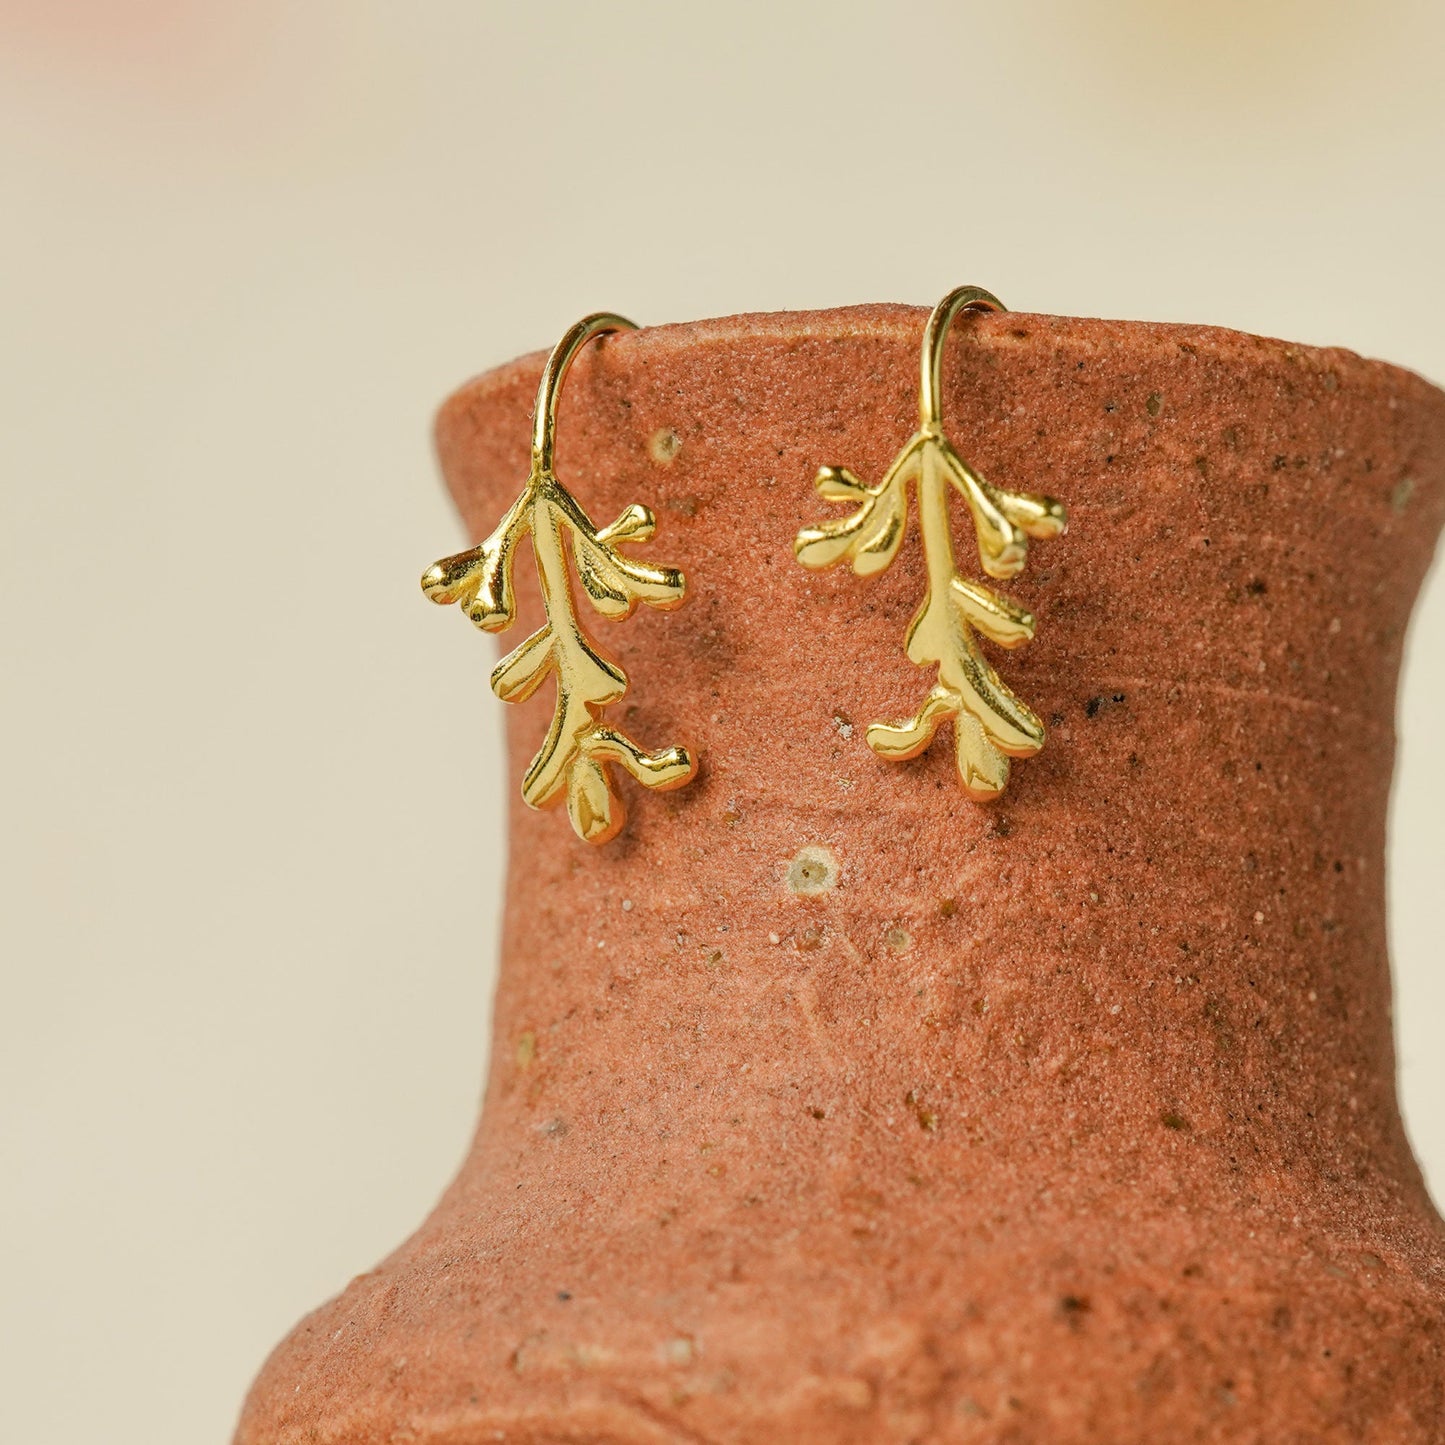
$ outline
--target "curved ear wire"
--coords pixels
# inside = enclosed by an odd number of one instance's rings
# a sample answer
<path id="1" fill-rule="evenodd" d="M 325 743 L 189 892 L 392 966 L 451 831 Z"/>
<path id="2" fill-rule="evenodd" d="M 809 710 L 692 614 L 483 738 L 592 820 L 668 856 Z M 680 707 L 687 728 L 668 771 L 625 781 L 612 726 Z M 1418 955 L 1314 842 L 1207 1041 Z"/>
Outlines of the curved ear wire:
<path id="1" fill-rule="evenodd" d="M 530 806 L 543 809 L 565 800 L 573 828 L 588 843 L 604 843 L 620 832 L 626 813 L 608 765 L 619 766 L 647 788 L 668 789 L 686 784 L 697 773 L 694 757 L 681 745 L 649 753 L 603 722 L 603 709 L 625 697 L 629 685 L 624 670 L 601 652 L 581 625 L 566 553 L 571 552 L 584 595 L 596 611 L 612 620 L 629 617 L 639 603 L 661 609 L 675 608 L 685 600 L 685 579 L 678 569 L 644 565 L 621 551 L 622 546 L 650 541 L 656 526 L 651 510 L 633 503 L 613 522 L 599 529 L 555 475 L 556 411 L 563 381 L 576 355 L 594 338 L 637 327 L 612 313 L 594 313 L 572 326 L 547 358 L 537 396 L 530 472 L 522 491 L 494 531 L 480 546 L 437 562 L 422 575 L 422 590 L 434 603 L 460 605 L 478 628 L 503 632 L 516 620 L 512 570 L 517 543 L 530 536 L 547 621 L 498 664 L 490 677 L 493 690 L 504 702 L 520 702 L 531 696 L 549 676 L 556 678 L 556 702 L 549 730 L 524 779 L 521 795 Z"/>
<path id="2" fill-rule="evenodd" d="M 815 482 L 821 497 L 854 506 L 852 513 L 800 531 L 794 543 L 795 556 L 806 568 L 825 568 L 847 560 L 860 577 L 886 571 L 898 553 L 907 528 L 910 485 L 915 488 L 928 586 L 904 640 L 908 658 L 920 667 L 936 667 L 936 681 L 916 713 L 905 721 L 872 723 L 866 741 L 883 759 L 904 760 L 922 753 L 945 722 L 953 723 L 957 770 L 965 791 L 978 802 L 998 798 L 1008 783 L 1011 759 L 1033 756 L 1044 746 L 1045 729 L 1037 715 L 1009 690 L 982 653 L 977 634 L 1010 649 L 1030 640 L 1035 630 L 1034 616 L 1011 600 L 957 573 L 949 503 L 954 492 L 963 497 L 973 521 L 982 569 L 991 578 L 1008 579 L 1024 570 L 1029 539 L 1058 537 L 1067 529 L 1064 504 L 1049 496 L 1006 492 L 988 483 L 962 459 L 947 440 L 942 426 L 941 375 L 946 339 L 956 317 L 965 310 L 1005 311 L 1001 301 L 980 287 L 964 286 L 952 291 L 933 309 L 923 335 L 918 428 L 876 486 L 869 487 L 843 466 L 822 466 Z"/>

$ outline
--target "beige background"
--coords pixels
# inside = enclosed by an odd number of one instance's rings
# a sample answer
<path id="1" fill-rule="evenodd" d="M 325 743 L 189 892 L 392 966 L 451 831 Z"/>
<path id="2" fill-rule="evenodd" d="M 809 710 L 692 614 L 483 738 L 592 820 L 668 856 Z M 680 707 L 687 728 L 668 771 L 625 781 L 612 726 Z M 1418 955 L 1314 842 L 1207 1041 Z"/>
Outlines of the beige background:
<path id="1" fill-rule="evenodd" d="M 429 412 L 467 374 L 550 341 L 582 311 L 609 305 L 645 321 L 875 299 L 931 301 L 956 281 L 979 280 L 1022 309 L 1215 322 L 1383 355 L 1445 380 L 1444 9 L 1435 0 L 924 4 L 540 4 L 359 0 L 0 0 L 0 602 L 3 687 L 0 858 L 0 1439 L 18 1445 L 175 1445 L 224 1441 L 247 1380 L 282 1330 L 417 1224 L 465 1149 L 483 1068 L 500 868 L 489 814 L 499 798 L 498 712 L 475 637 L 422 602 L 417 572 L 460 537 L 432 471 Z M 1415 622 L 1403 699 L 1391 877 L 1402 1086 L 1411 1132 L 1439 1196 L 1445 1185 L 1445 978 L 1436 924 L 1445 874 L 1445 578 L 1437 571 Z M 476 819 L 438 848 L 431 818 Z"/>

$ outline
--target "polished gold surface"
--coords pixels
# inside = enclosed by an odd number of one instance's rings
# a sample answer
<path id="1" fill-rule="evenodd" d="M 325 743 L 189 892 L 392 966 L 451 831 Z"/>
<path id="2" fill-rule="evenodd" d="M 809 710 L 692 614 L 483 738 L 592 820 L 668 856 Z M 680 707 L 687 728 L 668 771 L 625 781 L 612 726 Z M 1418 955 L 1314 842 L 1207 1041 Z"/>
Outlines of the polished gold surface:
<path id="1" fill-rule="evenodd" d="M 563 380 L 574 358 L 590 340 L 611 332 L 636 329 L 633 322 L 600 312 L 574 324 L 549 356 L 538 391 L 530 473 L 522 492 L 491 535 L 477 548 L 437 561 L 421 578 L 422 589 L 434 603 L 460 605 L 475 626 L 494 633 L 506 630 L 516 618 L 512 573 L 517 544 L 529 535 L 542 591 L 547 623 L 498 663 L 490 678 L 494 693 L 507 703 L 525 700 L 551 675 L 556 676 L 556 706 L 547 736 L 523 779 L 522 796 L 531 807 L 544 808 L 566 799 L 573 828 L 586 842 L 603 843 L 615 836 L 625 822 L 625 808 L 613 785 L 608 764 L 620 766 L 648 788 L 680 787 L 693 777 L 697 766 L 687 750 L 678 746 L 647 754 L 623 734 L 603 724 L 602 709 L 625 696 L 628 680 L 620 667 L 601 653 L 580 624 L 567 561 L 569 546 L 580 586 L 596 612 L 616 621 L 630 616 L 639 602 L 661 609 L 675 608 L 684 601 L 685 581 L 678 569 L 643 566 L 618 550 L 624 545 L 649 541 L 656 528 L 652 511 L 633 503 L 611 524 L 598 529 L 555 475 L 554 456 L 557 404 Z"/>
<path id="2" fill-rule="evenodd" d="M 932 312 L 923 339 L 919 428 L 874 488 L 844 468 L 824 465 L 817 474 L 816 489 L 827 500 L 856 506 L 849 515 L 801 531 L 795 541 L 795 555 L 804 566 L 820 570 L 847 559 L 860 577 L 884 572 L 896 557 L 907 527 L 910 482 L 916 486 L 928 587 L 904 639 L 907 655 L 917 666 L 937 666 L 936 682 L 912 717 L 897 723 L 873 723 L 867 730 L 867 742 L 882 758 L 909 760 L 925 750 L 944 721 L 953 721 L 958 774 L 969 796 L 983 802 L 999 796 L 1007 784 L 1011 759 L 1032 756 L 1042 748 L 1046 734 L 1040 718 L 1009 690 L 983 655 L 977 633 L 1008 649 L 1031 639 L 1035 626 L 1032 614 L 990 588 L 958 575 L 951 532 L 950 487 L 965 499 L 973 520 L 982 568 L 989 577 L 1003 579 L 1017 575 L 1025 566 L 1029 539 L 1061 536 L 1067 523 L 1063 504 L 1047 496 L 1006 492 L 991 485 L 961 459 L 944 436 L 941 417 L 941 371 L 945 341 L 954 318 L 965 309 L 1004 311 L 1002 303 L 982 288 L 966 286 L 951 292 Z"/>

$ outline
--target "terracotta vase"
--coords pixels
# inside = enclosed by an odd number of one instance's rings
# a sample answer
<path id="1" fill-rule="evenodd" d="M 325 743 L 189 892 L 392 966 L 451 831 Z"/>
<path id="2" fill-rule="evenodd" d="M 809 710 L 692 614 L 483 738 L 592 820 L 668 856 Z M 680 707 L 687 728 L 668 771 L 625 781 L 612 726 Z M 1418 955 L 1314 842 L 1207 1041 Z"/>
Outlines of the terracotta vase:
<path id="1" fill-rule="evenodd" d="M 1438 1442 L 1445 1438 L 1445 1230 L 1429 1202 L 1396 1111 L 1385 928 L 1384 847 L 1396 680 L 1407 617 L 1445 514 L 1445 396 L 1411 374 L 1357 357 L 1205 328 L 1002 315 L 961 321 L 948 348 L 944 412 L 958 450 L 999 486 L 1056 494 L 1071 510 L 1068 536 L 1038 545 L 1009 592 L 1038 616 L 1037 639 L 996 662 L 1049 725 L 1049 744 L 989 807 L 962 795 L 946 741 L 909 764 L 882 762 L 864 745 L 864 724 L 912 711 L 929 683 L 901 646 L 923 583 L 916 535 L 882 577 L 804 572 L 792 555 L 793 534 L 829 511 L 812 487 L 821 462 L 876 479 L 913 430 L 922 309 L 877 306 L 663 327 L 609 340 L 577 361 L 561 403 L 558 472 L 596 518 L 647 501 L 660 521 L 646 555 L 686 569 L 688 604 L 595 630 L 632 679 L 623 721 L 646 743 L 688 742 L 703 760 L 697 781 L 668 795 L 628 789 L 628 829 L 602 849 L 577 841 L 565 813 L 512 808 L 504 951 L 486 1106 L 470 1157 L 432 1215 L 398 1251 L 304 1321 L 269 1360 L 243 1411 L 240 1445 L 761 1442 Z M 525 480 L 538 355 L 472 381 L 443 407 L 437 431 L 445 475 L 473 533 L 488 532 Z M 546 730 L 551 696 L 509 709 L 511 768 L 520 775 Z M 518 641 L 542 615 L 530 566 L 522 564 Z"/>

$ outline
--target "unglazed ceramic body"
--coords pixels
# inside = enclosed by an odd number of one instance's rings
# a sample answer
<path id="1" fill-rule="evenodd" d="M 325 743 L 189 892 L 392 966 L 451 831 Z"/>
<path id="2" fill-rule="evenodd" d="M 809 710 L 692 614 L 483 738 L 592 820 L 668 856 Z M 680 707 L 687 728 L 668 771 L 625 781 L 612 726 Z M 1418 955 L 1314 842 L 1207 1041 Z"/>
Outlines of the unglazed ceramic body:
<path id="1" fill-rule="evenodd" d="M 469 1159 L 431 1217 L 394 1255 L 305 1320 L 269 1360 L 244 1409 L 239 1445 L 861 1443 L 1437 1442 L 1445 1439 L 1445 1231 L 1427 1199 L 1395 1105 L 1385 930 L 1384 843 L 1397 671 L 1408 613 L 1445 514 L 1445 397 L 1408 373 L 1357 358 L 1209 329 L 1003 315 L 959 324 L 945 375 L 945 417 L 960 452 L 999 485 L 1062 497 L 1071 523 L 1006 590 L 1038 616 L 1037 640 L 995 661 L 1050 728 L 1049 744 L 987 808 L 962 796 L 946 738 L 912 764 L 882 763 L 864 745 L 864 724 L 911 713 L 930 681 L 904 658 L 901 639 L 923 587 L 916 535 L 883 577 L 805 573 L 791 556 L 793 534 L 828 511 L 811 484 L 825 461 L 876 478 L 914 429 L 922 309 L 874 307 L 660 328 L 614 339 L 577 362 L 561 405 L 558 473 L 600 520 L 640 498 L 658 512 L 657 555 L 686 569 L 688 604 L 595 631 L 629 674 L 628 732 L 697 748 L 702 775 L 674 795 L 628 790 L 628 831 L 600 850 L 578 842 L 564 815 L 514 807 L 502 968 L 486 1109 Z M 485 535 L 525 478 L 537 356 L 475 380 L 446 404 L 437 429 L 445 473 L 473 536 Z M 508 713 L 514 774 L 539 746 L 551 705 L 548 689 Z M 523 565 L 518 641 L 541 617 Z M 975 556 L 961 517 L 959 558 Z"/>

